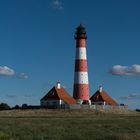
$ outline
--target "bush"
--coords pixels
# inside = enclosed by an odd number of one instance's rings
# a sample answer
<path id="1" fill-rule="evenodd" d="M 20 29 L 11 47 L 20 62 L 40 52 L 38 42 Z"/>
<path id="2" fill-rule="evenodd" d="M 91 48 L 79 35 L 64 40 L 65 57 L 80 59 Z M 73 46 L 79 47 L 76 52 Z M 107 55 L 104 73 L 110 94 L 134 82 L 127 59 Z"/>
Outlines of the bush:
<path id="1" fill-rule="evenodd" d="M 137 112 L 140 112 L 140 109 L 136 109 Z"/>
<path id="2" fill-rule="evenodd" d="M 12 109 L 20 109 L 21 107 L 19 105 L 15 105 Z"/>
<path id="3" fill-rule="evenodd" d="M 5 103 L 1 103 L 0 106 L 0 110 L 9 110 L 10 108 L 10 106 L 9 105 Z"/>
<path id="4" fill-rule="evenodd" d="M 27 109 L 28 107 L 28 105 L 26 104 L 22 104 L 22 109 Z"/>

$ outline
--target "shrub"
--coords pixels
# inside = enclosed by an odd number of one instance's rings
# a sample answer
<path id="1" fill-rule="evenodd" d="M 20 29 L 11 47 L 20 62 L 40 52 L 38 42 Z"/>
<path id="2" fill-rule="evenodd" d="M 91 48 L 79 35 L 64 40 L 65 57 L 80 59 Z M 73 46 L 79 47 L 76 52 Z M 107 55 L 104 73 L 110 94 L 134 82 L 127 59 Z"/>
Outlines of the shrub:
<path id="1" fill-rule="evenodd" d="M 12 109 L 20 109 L 21 107 L 19 105 L 15 105 Z"/>
<path id="2" fill-rule="evenodd" d="M 9 105 L 5 103 L 1 103 L 0 106 L 0 110 L 9 110 L 10 108 L 10 106 Z"/>
<path id="3" fill-rule="evenodd" d="M 22 109 L 27 109 L 28 107 L 28 105 L 26 104 L 22 104 Z"/>

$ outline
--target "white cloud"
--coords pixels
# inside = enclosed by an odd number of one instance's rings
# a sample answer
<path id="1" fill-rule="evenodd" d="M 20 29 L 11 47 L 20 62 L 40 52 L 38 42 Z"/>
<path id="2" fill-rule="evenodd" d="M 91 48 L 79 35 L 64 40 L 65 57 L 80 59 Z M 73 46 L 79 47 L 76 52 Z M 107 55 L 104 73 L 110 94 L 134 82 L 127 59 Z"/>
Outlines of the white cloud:
<path id="1" fill-rule="evenodd" d="M 121 96 L 120 99 L 127 100 L 136 99 L 140 99 L 140 94 L 132 94 L 125 96 Z"/>
<path id="2" fill-rule="evenodd" d="M 0 66 L 0 76 L 11 76 L 16 77 L 22 79 L 26 79 L 29 77 L 23 73 L 18 74 L 12 69 L 6 66 Z"/>
<path id="3" fill-rule="evenodd" d="M 4 67 L 0 66 L 0 75 L 9 76 L 14 76 L 15 75 L 15 71 L 12 69 L 6 66 L 2 66 Z"/>
<path id="4" fill-rule="evenodd" d="M 62 0 L 53 0 L 51 4 L 51 6 L 53 9 L 62 10 L 63 9 L 63 5 L 61 1 Z"/>
<path id="5" fill-rule="evenodd" d="M 126 66 L 116 65 L 111 68 L 109 72 L 109 73 L 113 75 L 128 76 L 140 76 L 140 65 L 136 64 L 131 66 Z"/>
<path id="6" fill-rule="evenodd" d="M 26 74 L 22 73 L 20 74 L 18 74 L 17 77 L 21 79 L 28 79 L 28 76 Z"/>

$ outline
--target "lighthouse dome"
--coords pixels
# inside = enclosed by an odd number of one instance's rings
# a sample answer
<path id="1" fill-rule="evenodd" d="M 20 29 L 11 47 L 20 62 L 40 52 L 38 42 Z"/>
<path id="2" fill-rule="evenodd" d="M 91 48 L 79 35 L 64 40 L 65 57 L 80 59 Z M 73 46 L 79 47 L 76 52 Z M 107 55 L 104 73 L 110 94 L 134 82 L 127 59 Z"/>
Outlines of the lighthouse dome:
<path id="1" fill-rule="evenodd" d="M 80 39 L 81 38 L 86 39 L 87 38 L 86 33 L 85 27 L 81 24 L 76 28 L 75 39 Z"/>

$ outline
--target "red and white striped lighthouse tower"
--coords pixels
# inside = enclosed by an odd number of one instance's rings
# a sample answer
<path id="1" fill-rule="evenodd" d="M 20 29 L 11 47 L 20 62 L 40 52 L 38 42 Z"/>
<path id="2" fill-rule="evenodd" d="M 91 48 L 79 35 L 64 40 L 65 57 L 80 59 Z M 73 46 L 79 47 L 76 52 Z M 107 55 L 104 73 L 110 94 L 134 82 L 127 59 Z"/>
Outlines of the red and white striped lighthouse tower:
<path id="1" fill-rule="evenodd" d="M 82 104 L 84 102 L 82 101 L 87 102 L 90 104 L 89 95 L 89 91 L 88 74 L 87 58 L 86 53 L 86 40 L 87 38 L 85 29 L 80 23 L 80 26 L 76 28 L 75 38 L 76 40 L 76 50 L 75 67 L 74 84 L 73 95 L 74 99 L 76 99 L 78 103 Z"/>

